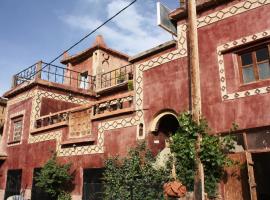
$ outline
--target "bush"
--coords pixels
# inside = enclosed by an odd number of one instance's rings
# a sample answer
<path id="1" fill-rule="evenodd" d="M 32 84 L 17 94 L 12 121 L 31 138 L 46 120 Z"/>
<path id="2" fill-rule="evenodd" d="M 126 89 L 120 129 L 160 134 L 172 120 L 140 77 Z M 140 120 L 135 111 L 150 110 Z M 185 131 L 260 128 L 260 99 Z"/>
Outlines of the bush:
<path id="1" fill-rule="evenodd" d="M 72 200 L 71 195 L 69 193 L 65 192 L 61 192 L 58 196 L 57 200 Z"/>
<path id="2" fill-rule="evenodd" d="M 163 199 L 163 192 L 162 185 L 169 180 L 171 170 L 167 170 L 163 168 L 156 169 L 153 165 L 154 161 L 153 156 L 147 148 L 143 142 L 135 148 L 131 149 L 127 157 L 123 158 L 116 157 L 110 158 L 106 161 L 105 166 L 104 178 L 105 192 L 105 200 L 117 199 L 131 199 L 131 195 L 133 200 L 143 200 Z"/>
<path id="3" fill-rule="evenodd" d="M 35 178 L 37 182 L 37 186 L 44 190 L 47 193 L 54 199 L 60 198 L 63 199 L 63 196 L 68 195 L 68 194 L 64 192 L 69 185 L 70 187 L 70 183 L 72 179 L 72 177 L 69 173 L 70 168 L 72 164 L 68 164 L 62 165 L 58 164 L 56 160 L 56 155 L 54 154 L 47 162 Z"/>

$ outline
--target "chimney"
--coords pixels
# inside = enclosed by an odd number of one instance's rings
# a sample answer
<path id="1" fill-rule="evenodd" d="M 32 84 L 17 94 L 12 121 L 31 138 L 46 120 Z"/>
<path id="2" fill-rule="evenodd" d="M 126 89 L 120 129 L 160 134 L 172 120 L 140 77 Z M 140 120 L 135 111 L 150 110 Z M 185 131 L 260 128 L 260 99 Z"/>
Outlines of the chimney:
<path id="1" fill-rule="evenodd" d="M 105 47 L 106 49 L 107 46 L 104 40 L 102 35 L 97 35 L 97 36 L 93 44 L 93 46 Z"/>
<path id="2" fill-rule="evenodd" d="M 65 59 L 69 57 L 69 55 L 67 51 L 65 51 L 63 55 L 63 59 Z"/>
<path id="3" fill-rule="evenodd" d="M 185 8 L 185 0 L 179 0 L 180 6 L 180 8 Z"/>

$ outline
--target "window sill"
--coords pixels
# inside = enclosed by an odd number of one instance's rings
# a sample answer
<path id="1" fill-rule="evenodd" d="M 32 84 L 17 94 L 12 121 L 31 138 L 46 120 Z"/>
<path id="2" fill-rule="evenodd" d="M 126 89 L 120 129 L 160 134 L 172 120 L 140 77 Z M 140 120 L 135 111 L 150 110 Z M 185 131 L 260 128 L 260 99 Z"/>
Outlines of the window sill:
<path id="1" fill-rule="evenodd" d="M 40 128 L 36 128 L 30 131 L 30 134 L 33 135 L 46 131 L 57 128 L 64 126 L 68 126 L 68 121 L 64 121 L 64 122 L 57 123 L 52 125 L 45 126 Z"/>
<path id="2" fill-rule="evenodd" d="M 132 107 L 126 108 L 121 109 L 112 111 L 107 111 L 103 113 L 97 114 L 91 117 L 91 120 L 103 119 L 104 118 L 116 116 L 120 115 L 125 114 L 133 113 L 135 111 L 133 105 Z"/>
<path id="3" fill-rule="evenodd" d="M 269 86 L 270 84 L 270 79 L 263 79 L 265 80 L 261 80 L 248 83 L 243 83 L 239 86 L 239 90 L 241 91 L 250 90 L 262 87 Z"/>
<path id="4" fill-rule="evenodd" d="M 89 137 L 77 138 L 68 138 L 68 139 L 61 142 L 60 144 L 63 146 L 67 146 L 79 144 L 88 143 L 93 143 L 95 140 L 96 139 L 92 136 L 87 136 Z"/>
<path id="5" fill-rule="evenodd" d="M 18 144 L 22 141 L 20 140 L 16 141 L 9 141 L 7 144 L 9 145 Z"/>

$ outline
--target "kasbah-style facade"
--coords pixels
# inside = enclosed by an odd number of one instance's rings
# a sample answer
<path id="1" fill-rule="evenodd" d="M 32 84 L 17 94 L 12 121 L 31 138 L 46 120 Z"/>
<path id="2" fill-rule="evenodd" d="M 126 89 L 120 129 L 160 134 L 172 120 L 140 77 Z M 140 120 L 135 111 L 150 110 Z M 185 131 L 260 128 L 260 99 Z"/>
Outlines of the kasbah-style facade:
<path id="1" fill-rule="evenodd" d="M 16 192 L 23 190 L 27 198 L 37 199 L 33 176 L 51 156 L 53 151 L 57 153 L 58 160 L 62 163 L 72 162 L 72 168 L 75 172 L 74 181 L 75 185 L 71 195 L 73 199 L 86 199 L 87 195 L 85 183 L 97 182 L 103 168 L 105 159 L 114 155 L 124 156 L 131 147 L 136 145 L 138 141 L 145 140 L 155 155 L 164 148 L 166 135 L 177 128 L 177 115 L 181 112 L 188 110 L 190 102 L 189 87 L 190 76 L 189 75 L 187 53 L 188 49 L 186 12 L 179 7 L 170 14 L 170 18 L 177 23 L 177 41 L 171 41 L 132 57 L 107 47 L 101 35 L 97 37 L 93 45 L 84 51 L 72 56 L 65 54 L 61 62 L 66 68 L 39 62 L 14 76 L 12 89 L 5 93 L 3 97 L 8 98 L 5 123 L 1 146 L 0 183 L 0 199 L 15 192 L 10 189 L 15 183 Z M 270 0 L 230 0 L 224 1 L 202 0 L 197 2 L 198 18 L 198 35 L 199 43 L 202 114 L 208 120 L 213 134 L 228 133 L 234 121 L 239 125 L 237 133 L 238 139 L 236 152 L 230 156 L 239 161 L 244 167 L 232 167 L 227 169 L 228 178 L 219 184 L 220 198 L 225 200 L 270 199 L 270 170 L 270 139 L 269 135 L 270 115 L 270 73 L 269 64 L 270 42 Z"/>

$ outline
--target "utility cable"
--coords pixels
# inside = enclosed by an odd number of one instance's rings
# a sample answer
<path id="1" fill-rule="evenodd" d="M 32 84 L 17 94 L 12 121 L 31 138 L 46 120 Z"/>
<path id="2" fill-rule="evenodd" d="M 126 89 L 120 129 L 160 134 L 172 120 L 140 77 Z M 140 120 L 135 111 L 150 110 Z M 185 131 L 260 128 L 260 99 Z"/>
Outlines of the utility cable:
<path id="1" fill-rule="evenodd" d="M 56 61 L 58 59 L 64 55 L 64 54 L 72 49 L 86 39 L 91 35 L 94 33 L 109 22 L 116 17 L 125 10 L 135 3 L 138 0 L 134 0 L 126 6 L 124 7 L 111 17 L 109 18 L 104 22 L 97 27 L 89 33 L 86 35 L 81 39 L 70 47 L 65 51 L 59 55 L 50 62 L 48 63 L 40 69 L 33 75 L 30 78 L 30 79 L 36 74 L 43 70 L 43 69 L 49 65 L 50 65 Z"/>

